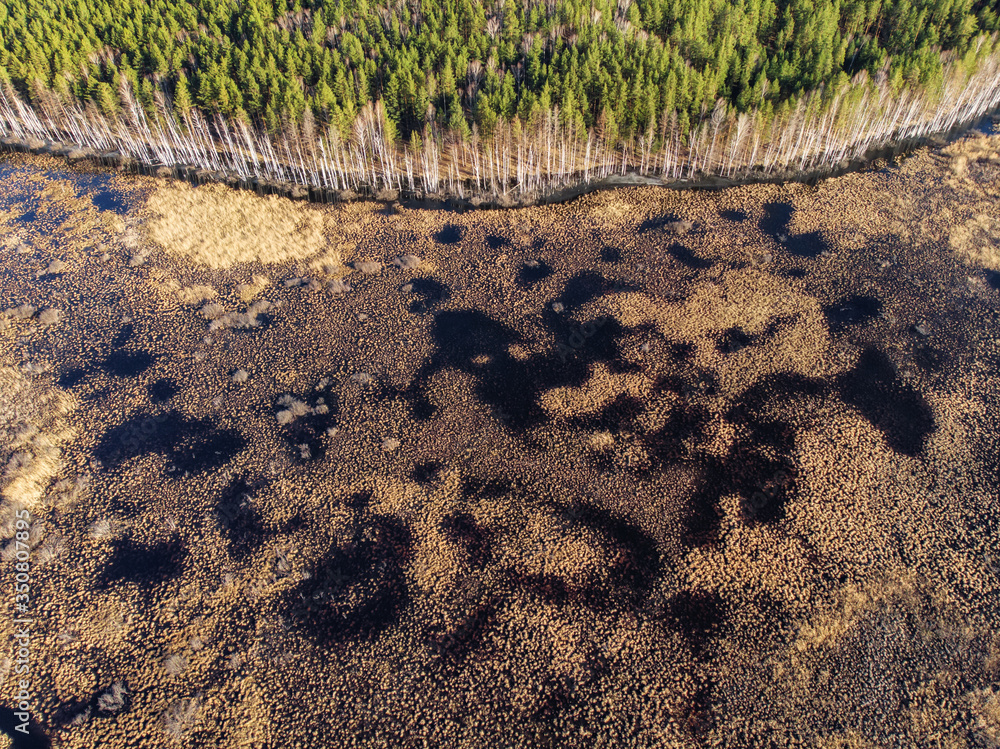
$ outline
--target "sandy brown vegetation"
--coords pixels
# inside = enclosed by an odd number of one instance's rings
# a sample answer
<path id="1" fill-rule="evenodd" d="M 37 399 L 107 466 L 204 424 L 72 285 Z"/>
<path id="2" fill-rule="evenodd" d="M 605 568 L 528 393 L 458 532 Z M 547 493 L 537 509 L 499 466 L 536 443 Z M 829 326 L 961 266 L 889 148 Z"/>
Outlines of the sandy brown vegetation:
<path id="1" fill-rule="evenodd" d="M 6 309 L 34 308 L 1 333 L 2 396 L 36 409 L 15 417 L 49 435 L 60 455 L 33 483 L 39 495 L 33 553 L 45 559 L 37 608 L 39 720 L 58 746 L 283 746 L 282 717 L 295 713 L 301 746 L 798 746 L 802 747 L 989 746 L 999 736 L 1000 564 L 991 553 L 997 522 L 999 283 L 980 260 L 958 250 L 949 238 L 995 206 L 992 184 L 971 160 L 960 180 L 948 153 L 922 152 L 896 165 L 818 184 L 746 187 L 715 193 L 674 193 L 648 189 L 595 194 L 569 204 L 516 211 L 460 214 L 360 205 L 316 210 L 328 225 L 351 225 L 351 248 L 321 244 L 309 256 L 223 267 L 152 250 L 145 265 L 130 268 L 120 229 L 75 240 L 75 250 L 40 249 L 48 223 L 17 228 L 30 253 L 5 252 L 0 287 Z M 365 275 L 338 264 L 368 260 L 383 267 L 410 254 L 420 265 Z M 209 326 L 260 302 L 269 303 L 256 326 Z M 137 202 L 163 184 L 139 177 L 125 185 Z M 45 187 L 31 160 L 9 184 Z M 71 312 L 59 325 L 40 327 L 35 316 L 48 307 Z M 57 254 L 75 273 L 38 280 Z M 247 196 L 247 210 L 268 211 L 269 200 Z M 322 287 L 265 280 L 322 278 Z M 344 249 L 327 269 L 313 264 Z"/>
<path id="2" fill-rule="evenodd" d="M 259 262 L 276 263 L 313 256 L 324 247 L 323 216 L 317 209 L 274 196 L 262 200 L 249 193 L 237 191 L 218 185 L 207 185 L 196 188 L 182 183 L 174 183 L 158 188 L 150 198 L 147 207 L 154 217 L 146 224 L 149 237 L 171 255 L 214 268 L 225 268 L 237 263 Z"/>

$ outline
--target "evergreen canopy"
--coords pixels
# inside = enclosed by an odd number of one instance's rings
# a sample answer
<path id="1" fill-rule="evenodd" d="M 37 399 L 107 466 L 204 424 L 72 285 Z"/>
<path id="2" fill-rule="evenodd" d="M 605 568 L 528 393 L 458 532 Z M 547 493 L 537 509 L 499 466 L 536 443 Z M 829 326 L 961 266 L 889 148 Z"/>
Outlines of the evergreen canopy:
<path id="1" fill-rule="evenodd" d="M 820 85 L 844 85 L 856 72 L 885 73 L 896 86 L 906 83 L 933 86 L 940 75 L 942 49 L 965 55 L 978 33 L 1000 30 L 997 2 L 965 0 L 553 0 L 542 2 L 501 0 L 488 6 L 478 0 L 157 0 L 5 0 L 0 6 L 0 66 L 17 89 L 30 96 L 39 85 L 65 95 L 93 101 L 108 114 L 119 106 L 117 90 L 125 77 L 151 112 L 158 89 L 167 93 L 178 110 L 194 107 L 258 121 L 277 131 L 286 119 L 301 120 L 307 110 L 347 131 L 363 104 L 380 98 L 399 137 L 406 139 L 432 121 L 454 132 L 467 133 L 474 122 L 487 133 L 500 118 L 525 122 L 558 105 L 563 124 L 626 137 L 656 125 L 664 114 L 677 111 L 681 128 L 712 109 L 720 98 L 739 111 L 761 108 L 767 112 Z"/>

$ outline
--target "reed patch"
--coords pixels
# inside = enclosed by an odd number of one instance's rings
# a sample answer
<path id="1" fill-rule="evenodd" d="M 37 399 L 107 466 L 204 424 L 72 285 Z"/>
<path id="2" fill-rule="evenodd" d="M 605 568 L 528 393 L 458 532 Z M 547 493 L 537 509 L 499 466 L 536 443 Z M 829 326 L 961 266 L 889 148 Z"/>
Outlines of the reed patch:
<path id="1" fill-rule="evenodd" d="M 182 183 L 164 185 L 154 192 L 146 205 L 151 216 L 146 225 L 147 235 L 170 255 L 217 269 L 248 262 L 275 263 L 312 257 L 324 248 L 323 218 L 320 212 L 287 199 L 273 196 L 262 199 L 252 194 L 217 185 L 207 185 L 196 188 Z"/>

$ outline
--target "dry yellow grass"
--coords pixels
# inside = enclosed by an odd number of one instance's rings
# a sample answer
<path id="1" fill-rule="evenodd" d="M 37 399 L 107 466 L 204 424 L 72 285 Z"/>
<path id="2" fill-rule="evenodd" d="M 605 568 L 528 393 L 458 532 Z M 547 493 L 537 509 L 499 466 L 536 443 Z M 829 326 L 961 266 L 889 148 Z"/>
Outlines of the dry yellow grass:
<path id="1" fill-rule="evenodd" d="M 949 243 L 953 250 L 965 261 L 973 265 L 990 269 L 996 271 L 1000 271 L 1000 220 L 995 215 L 981 214 L 961 225 L 956 227 L 949 234 Z"/>
<path id="2" fill-rule="evenodd" d="M 146 226 L 149 237 L 171 255 L 214 268 L 227 268 L 236 263 L 258 262 L 277 263 L 314 256 L 324 247 L 323 215 L 316 209 L 276 196 L 261 199 L 252 194 L 217 185 L 208 185 L 197 188 L 181 183 L 173 184 L 159 188 L 150 198 L 146 206 L 152 215 Z"/>
<path id="3" fill-rule="evenodd" d="M 0 494 L 6 500 L 30 507 L 37 503 L 48 485 L 62 467 L 61 446 L 74 435 L 65 418 L 75 405 L 73 398 L 55 387 L 30 379 L 15 369 L 4 367 L 0 369 L 0 462 L 4 466 L 0 484 Z"/>
<path id="4" fill-rule="evenodd" d="M 162 270 L 154 268 L 150 271 L 149 280 L 152 287 L 172 306 L 178 302 L 183 305 L 195 307 L 216 299 L 217 291 L 213 286 L 205 284 L 196 284 L 182 285 L 178 279 Z"/>
<path id="5" fill-rule="evenodd" d="M 1000 164 L 1000 150 L 997 145 L 998 140 L 997 136 L 989 136 L 980 134 L 961 139 L 943 149 L 943 153 L 951 159 L 950 167 L 952 172 L 959 177 L 965 176 L 970 163 L 985 162 Z"/>

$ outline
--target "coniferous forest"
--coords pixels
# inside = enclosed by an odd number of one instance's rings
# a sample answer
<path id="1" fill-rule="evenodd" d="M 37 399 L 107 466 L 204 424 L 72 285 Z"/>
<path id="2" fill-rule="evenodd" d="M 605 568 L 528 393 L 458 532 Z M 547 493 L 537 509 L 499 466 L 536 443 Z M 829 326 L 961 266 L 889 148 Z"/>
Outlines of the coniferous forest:
<path id="1" fill-rule="evenodd" d="M 495 192 L 532 190 L 629 171 L 671 178 L 792 170 L 838 163 L 885 141 L 946 130 L 995 106 L 1000 96 L 999 4 L 983 0 L 559 0 L 484 3 L 477 0 L 312 0 L 158 0 L 6 0 L 0 7 L 0 129 L 5 136 L 42 138 L 124 153 L 145 163 L 189 164 L 239 175 L 339 189 L 401 189 L 461 193 L 464 185 Z"/>

